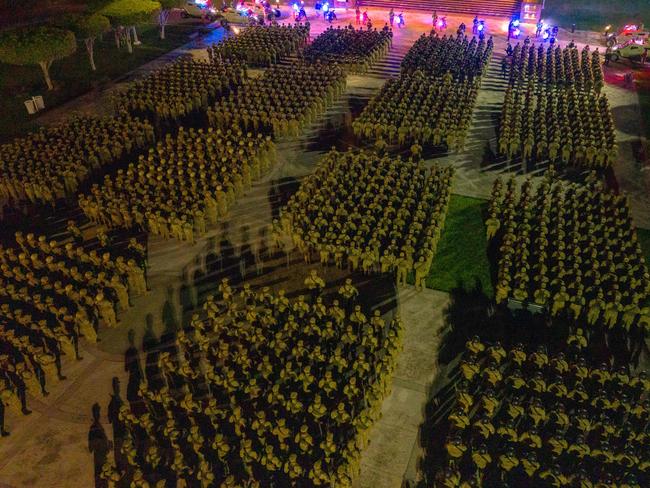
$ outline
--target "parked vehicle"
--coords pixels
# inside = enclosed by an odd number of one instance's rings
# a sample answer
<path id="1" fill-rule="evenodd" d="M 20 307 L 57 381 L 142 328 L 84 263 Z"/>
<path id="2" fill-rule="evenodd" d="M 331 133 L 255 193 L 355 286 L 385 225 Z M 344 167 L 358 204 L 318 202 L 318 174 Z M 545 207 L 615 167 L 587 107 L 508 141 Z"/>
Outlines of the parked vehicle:
<path id="1" fill-rule="evenodd" d="M 181 11 L 181 17 L 186 18 L 194 18 L 207 19 L 211 22 L 217 20 L 218 16 L 218 11 L 215 9 L 209 6 L 208 2 L 203 2 L 201 1 L 197 2 L 193 0 L 187 0 Z"/>
<path id="2" fill-rule="evenodd" d="M 607 26 L 604 33 L 605 39 L 605 44 L 609 47 L 613 47 L 619 44 L 624 44 L 628 40 L 641 40 L 645 41 L 650 38 L 650 33 L 644 28 L 643 24 L 638 25 L 634 24 L 627 24 L 617 32 L 611 32 L 611 26 Z"/>
<path id="3" fill-rule="evenodd" d="M 627 42 L 612 47 L 611 58 L 614 62 L 624 59 L 634 62 L 642 62 L 647 58 L 650 47 L 650 40 L 648 39 L 641 40 L 640 38 L 636 40 L 628 40 Z"/>

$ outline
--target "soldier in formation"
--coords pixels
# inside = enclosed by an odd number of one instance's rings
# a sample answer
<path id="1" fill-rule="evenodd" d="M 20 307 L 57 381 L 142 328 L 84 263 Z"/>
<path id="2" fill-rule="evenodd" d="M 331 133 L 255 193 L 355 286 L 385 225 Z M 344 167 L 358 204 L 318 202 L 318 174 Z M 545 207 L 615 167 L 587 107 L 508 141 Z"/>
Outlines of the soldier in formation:
<path id="1" fill-rule="evenodd" d="M 398 79 L 390 80 L 383 86 L 379 94 L 372 99 L 358 118 L 353 121 L 352 126 L 356 135 L 361 138 L 382 140 L 390 144 L 402 145 L 414 142 L 418 147 L 418 154 L 421 150 L 421 144 L 444 145 L 450 150 L 459 151 L 463 149 L 479 87 L 477 80 L 460 82 L 454 81 L 450 72 L 441 78 L 431 78 L 419 70 L 409 74 L 402 74 Z"/>
<path id="2" fill-rule="evenodd" d="M 402 74 L 411 74 L 418 70 L 423 72 L 428 76 L 438 78 L 450 73 L 457 82 L 471 81 L 482 76 L 485 72 L 492 56 L 493 46 L 492 37 L 488 41 L 478 40 L 475 36 L 471 40 L 465 35 L 454 37 L 445 35 L 440 38 L 436 32 L 432 32 L 430 35 L 422 34 L 405 55 L 401 65 Z"/>
<path id="3" fill-rule="evenodd" d="M 278 62 L 283 58 L 302 50 L 308 41 L 310 28 L 309 21 L 303 25 L 299 23 L 293 24 L 283 24 L 275 26 L 251 26 L 242 31 L 239 35 L 228 38 L 207 48 L 210 60 L 231 59 L 240 61 L 250 66 L 257 67 L 262 66 L 267 67 Z"/>
<path id="4" fill-rule="evenodd" d="M 261 78 L 248 79 L 240 90 L 224 98 L 207 112 L 208 123 L 210 127 L 218 127 L 224 130 L 231 128 L 271 135 L 278 137 L 288 135 L 297 136 L 303 128 L 312 122 L 326 110 L 345 91 L 345 73 L 336 63 L 326 64 L 318 62 L 312 64 L 296 63 L 280 66 L 274 66 L 266 70 Z"/>
<path id="5" fill-rule="evenodd" d="M 591 90 L 582 90 L 571 84 L 568 88 L 558 85 L 549 85 L 532 78 L 507 87 L 506 92 L 498 140 L 498 152 L 510 158 L 520 155 L 523 161 L 549 161 L 553 164 L 569 165 L 597 169 L 603 169 L 609 167 L 617 160 L 618 148 L 616 144 L 614 124 L 608 98 Z"/>
<path id="6" fill-rule="evenodd" d="M 386 54 L 392 42 L 392 30 L 377 31 L 377 28 L 368 30 L 356 29 L 351 25 L 344 28 L 338 27 L 330 27 L 316 38 L 313 43 L 304 49 L 304 58 L 309 62 L 321 61 L 328 63 L 334 62 L 345 66 L 347 73 L 366 73 L 370 66 Z"/>
<path id="7" fill-rule="evenodd" d="M 151 120 L 158 129 L 172 129 L 183 123 L 202 121 L 206 110 L 215 101 L 240 87 L 245 77 L 245 66 L 238 60 L 217 60 L 210 62 L 201 61 L 188 58 L 182 58 L 129 85 L 128 89 L 115 95 L 113 102 L 117 113 L 125 112 Z"/>
<path id="8" fill-rule="evenodd" d="M 559 45 L 546 47 L 542 45 L 536 46 L 535 45 L 523 46 L 518 42 L 510 55 L 510 83 L 515 85 L 523 81 L 534 79 L 541 83 L 555 86 L 574 87 L 579 90 L 601 92 L 604 83 L 599 50 L 590 51 L 587 45 L 580 52 L 575 46 L 562 49 Z"/>
<path id="9" fill-rule="evenodd" d="M 146 285 L 143 270 L 132 261 L 128 262 L 121 256 L 114 258 L 108 252 L 101 254 L 93 250 L 89 252 L 72 242 L 62 243 L 39 236 L 16 232 L 16 247 L 0 247 L 0 402 L 8 403 L 25 414 L 30 413 L 26 403 L 26 391 L 34 392 L 39 391 L 47 397 L 46 380 L 55 375 L 61 380 L 65 379 L 62 373 L 62 355 L 81 359 L 79 352 L 79 341 L 82 336 L 92 343 L 96 341 L 99 327 L 117 327 L 116 310 L 128 309 L 131 299 L 146 293 Z"/>
<path id="10" fill-rule="evenodd" d="M 536 350 L 527 350 L 520 344 L 507 352 L 499 343 L 483 344 L 477 336 L 468 342 L 460 364 L 460 377 L 447 421 L 449 425 L 445 448 L 448 457 L 436 475 L 434 487 L 474 486 L 545 487 L 623 486 L 639 488 L 650 483 L 650 452 L 647 448 L 647 437 L 650 426 L 650 380 L 645 372 L 632 377 L 624 369 L 615 369 L 605 364 L 591 366 L 583 355 L 574 361 L 567 360 L 561 351 L 550 355 L 542 345 Z"/>
<path id="11" fill-rule="evenodd" d="M 0 201 L 5 201 L 16 207 L 33 204 L 46 204 L 54 207 L 57 200 L 74 196 L 82 182 L 86 181 L 92 173 L 98 172 L 101 168 L 120 161 L 154 142 L 154 131 L 152 126 L 146 121 L 124 115 L 111 118 L 79 117 L 61 125 L 50 128 L 44 128 L 29 135 L 0 146 Z"/>
<path id="12" fill-rule="evenodd" d="M 140 156 L 137 163 L 129 164 L 125 170 L 120 169 L 114 177 L 106 176 L 102 186 L 93 185 L 89 195 L 79 197 L 79 206 L 93 223 L 105 225 L 110 228 L 134 228 L 147 231 L 166 239 L 173 238 L 191 243 L 228 214 L 230 206 L 251 187 L 252 183 L 268 171 L 275 160 L 275 150 L 270 138 L 243 132 L 239 130 L 185 129 L 181 127 L 174 138 L 169 134 L 145 155 Z"/>
<path id="13" fill-rule="evenodd" d="M 493 235 L 499 250 L 499 268 L 496 291 L 496 301 L 503 304 L 508 298 L 538 304 L 553 316 L 566 316 L 581 325 L 587 325 L 587 332 L 605 332 L 610 334 L 610 345 L 621 345 L 626 352 L 616 360 L 623 365 L 638 357 L 650 327 L 650 309 L 647 304 L 650 293 L 650 276 L 625 197 L 606 190 L 593 173 L 584 186 L 555 180 L 551 170 L 535 192 L 529 179 L 518 192 L 513 178 L 504 186 L 499 180 L 495 183 L 489 210 L 488 235 Z M 625 331 L 626 339 L 612 340 L 619 331 Z"/>
<path id="14" fill-rule="evenodd" d="M 344 296 L 318 297 L 310 304 L 301 296 L 289 301 L 283 290 L 273 294 L 269 289 L 253 290 L 246 284 L 242 290 L 234 290 L 225 279 L 219 288 L 219 297 L 209 296 L 202 310 L 177 335 L 172 348 L 158 347 L 154 374 L 157 380 L 140 383 L 137 402 L 122 402 L 113 394 L 111 404 L 120 408 L 111 420 L 118 423 L 120 455 L 107 460 L 102 470 L 103 479 L 115 480 L 116 486 L 195 486 L 199 487 L 272 486 L 351 486 L 351 475 L 358 471 L 360 451 L 367 443 L 368 429 L 377 418 L 400 345 L 402 326 L 398 316 L 387 322 L 377 313 L 371 318 L 358 306 L 349 315 L 339 305 Z"/>
<path id="15" fill-rule="evenodd" d="M 372 152 L 339 152 L 332 150 L 320 164 L 315 173 L 306 179 L 281 214 L 280 225 L 283 232 L 291 236 L 294 244 L 305 257 L 305 262 L 311 262 L 313 254 L 317 254 L 322 265 L 334 264 L 339 267 L 366 273 L 396 273 L 399 283 L 404 283 L 409 270 L 415 270 L 416 284 L 422 285 L 433 259 L 444 222 L 450 194 L 452 171 L 434 166 L 430 171 L 411 159 L 406 161 L 385 156 L 381 157 Z"/>

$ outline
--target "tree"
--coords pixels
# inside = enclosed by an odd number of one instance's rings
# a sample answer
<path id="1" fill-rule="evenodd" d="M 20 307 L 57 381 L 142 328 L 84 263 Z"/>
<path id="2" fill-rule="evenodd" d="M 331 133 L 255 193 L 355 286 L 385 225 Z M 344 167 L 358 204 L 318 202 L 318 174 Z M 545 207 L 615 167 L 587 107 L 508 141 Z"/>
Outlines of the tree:
<path id="1" fill-rule="evenodd" d="M 181 3 L 180 0 L 159 0 L 161 7 L 158 16 L 159 23 L 160 29 L 160 39 L 165 39 L 165 27 L 172 9 L 180 7 Z"/>
<path id="2" fill-rule="evenodd" d="M 133 52 L 131 37 L 132 30 L 135 31 L 135 25 L 141 23 L 149 21 L 155 12 L 157 12 L 162 7 L 158 1 L 150 0 L 114 0 L 98 12 L 108 17 L 116 28 L 116 33 L 122 36 L 126 44 L 129 53 Z"/>
<path id="3" fill-rule="evenodd" d="M 0 62 L 15 65 L 37 65 L 41 67 L 48 90 L 52 90 L 53 86 L 50 76 L 49 69 L 54 61 L 68 56 L 75 52 L 77 46 L 74 33 L 68 30 L 47 26 L 38 26 L 6 31 L 0 35 Z"/>
<path id="4" fill-rule="evenodd" d="M 79 38 L 83 39 L 89 58 L 92 71 L 96 71 L 94 59 L 94 43 L 97 37 L 110 30 L 111 26 L 109 19 L 105 16 L 98 13 L 81 17 L 73 24 L 73 28 Z"/>

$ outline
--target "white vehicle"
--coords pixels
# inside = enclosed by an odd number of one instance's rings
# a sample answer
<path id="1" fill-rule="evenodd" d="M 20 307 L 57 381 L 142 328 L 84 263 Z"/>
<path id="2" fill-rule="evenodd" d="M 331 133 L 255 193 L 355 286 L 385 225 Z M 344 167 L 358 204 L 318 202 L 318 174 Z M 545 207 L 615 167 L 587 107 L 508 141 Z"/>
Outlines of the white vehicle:
<path id="1" fill-rule="evenodd" d="M 220 20 L 222 24 L 238 24 L 247 25 L 251 21 L 247 11 L 242 9 L 237 9 L 226 7 L 222 10 L 217 9 L 209 6 L 208 2 L 204 0 L 188 0 L 182 9 L 181 16 L 184 18 L 194 17 L 192 18 L 205 18 L 212 22 Z"/>
<path id="2" fill-rule="evenodd" d="M 650 42 L 641 40 L 630 40 L 622 44 L 613 47 L 612 50 L 611 59 L 615 62 L 621 59 L 627 59 L 633 62 L 641 62 L 645 53 L 647 57 L 650 47 Z"/>
<path id="3" fill-rule="evenodd" d="M 251 18 L 255 18 L 255 14 L 251 15 L 249 10 L 240 9 L 236 9 L 229 7 L 227 7 L 222 10 L 218 12 L 219 17 L 229 23 L 246 25 L 250 23 Z"/>
<path id="4" fill-rule="evenodd" d="M 203 19 L 204 18 L 214 22 L 218 17 L 218 10 L 209 7 L 207 1 L 201 1 L 187 0 L 181 11 L 181 16 L 184 18 L 188 18 L 190 17 Z"/>

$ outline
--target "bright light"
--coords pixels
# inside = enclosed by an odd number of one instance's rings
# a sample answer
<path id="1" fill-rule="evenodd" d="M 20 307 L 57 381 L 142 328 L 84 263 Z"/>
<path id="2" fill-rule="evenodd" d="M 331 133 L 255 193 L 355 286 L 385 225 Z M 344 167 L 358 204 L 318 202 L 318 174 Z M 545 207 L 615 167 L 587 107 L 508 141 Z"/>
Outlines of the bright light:
<path id="1" fill-rule="evenodd" d="M 330 7 L 329 8 L 329 4 L 327 2 L 322 5 L 322 9 L 324 12 L 328 12 Z"/>
<path id="2" fill-rule="evenodd" d="M 398 16 L 396 19 L 396 23 L 399 24 L 402 22 L 401 18 Z"/>
<path id="3" fill-rule="evenodd" d="M 607 25 L 605 28 L 605 30 L 606 32 L 610 30 L 611 30 L 611 25 Z"/>
<path id="4" fill-rule="evenodd" d="M 520 35 L 521 31 L 519 28 L 515 28 L 513 32 L 513 34 L 516 38 L 517 37 Z"/>
<path id="5" fill-rule="evenodd" d="M 501 31 L 505 33 L 508 32 L 508 31 L 510 27 L 510 23 L 509 22 L 505 22 L 501 24 Z"/>
<path id="6" fill-rule="evenodd" d="M 515 19 L 512 23 L 512 24 L 514 27 L 518 27 L 520 24 L 520 23 L 519 19 Z"/>
<path id="7" fill-rule="evenodd" d="M 195 0 L 195 4 L 201 7 L 206 7 L 208 3 L 208 0 Z"/>
<path id="8" fill-rule="evenodd" d="M 543 39 L 545 40 L 549 38 L 549 36 L 550 36 L 548 31 L 544 31 L 543 35 Z"/>
<path id="9" fill-rule="evenodd" d="M 293 10 L 296 12 L 300 11 L 299 10 L 298 4 L 294 3 L 292 6 Z"/>
<path id="10" fill-rule="evenodd" d="M 240 29 L 237 27 L 235 25 L 232 29 L 234 34 L 236 34 L 236 35 L 240 33 Z"/>
<path id="11" fill-rule="evenodd" d="M 440 28 L 442 28 L 444 24 L 442 20 L 438 20 L 437 22 L 437 26 Z"/>
<path id="12" fill-rule="evenodd" d="M 479 24 L 477 28 L 479 32 L 483 31 L 485 26 L 483 24 Z"/>

